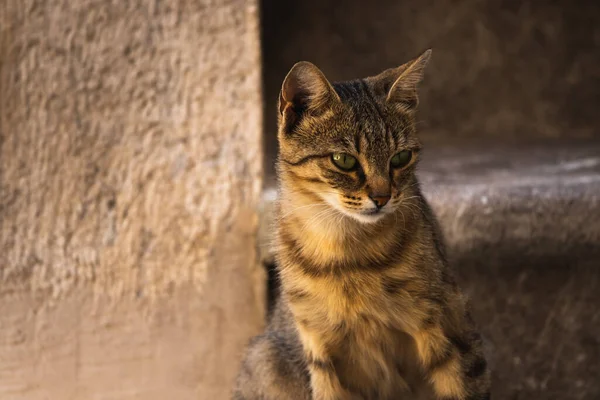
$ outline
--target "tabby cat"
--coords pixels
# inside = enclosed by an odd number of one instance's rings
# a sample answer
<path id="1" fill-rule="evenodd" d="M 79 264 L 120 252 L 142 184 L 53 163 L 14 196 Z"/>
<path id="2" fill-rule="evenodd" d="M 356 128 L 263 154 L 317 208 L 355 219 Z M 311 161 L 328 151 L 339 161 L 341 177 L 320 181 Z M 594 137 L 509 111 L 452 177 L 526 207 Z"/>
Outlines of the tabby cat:
<path id="1" fill-rule="evenodd" d="M 441 236 L 436 220 L 421 193 L 415 172 L 421 149 L 416 133 L 415 113 L 418 102 L 417 88 L 431 54 L 430 49 L 419 57 L 399 67 L 365 79 L 331 84 L 317 67 L 307 62 L 296 63 L 284 80 L 279 100 L 279 142 L 278 175 L 280 187 L 276 233 L 277 261 L 281 292 L 265 333 L 252 340 L 241 368 L 233 399 L 263 400 L 430 399 L 482 400 L 490 398 L 490 379 L 481 339 L 469 315 L 465 297 L 457 286 L 448 268 Z"/>

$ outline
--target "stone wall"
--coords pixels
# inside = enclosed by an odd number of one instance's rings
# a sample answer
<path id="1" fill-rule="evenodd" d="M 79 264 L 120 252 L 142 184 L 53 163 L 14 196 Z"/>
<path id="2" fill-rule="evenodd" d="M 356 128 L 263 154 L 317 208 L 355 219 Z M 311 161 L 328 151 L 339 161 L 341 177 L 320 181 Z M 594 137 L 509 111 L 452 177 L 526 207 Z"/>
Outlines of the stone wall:
<path id="1" fill-rule="evenodd" d="M 257 4 L 252 0 L 80 1 L 56 0 L 34 1 L 0 0 L 0 399 L 226 399 L 246 340 L 263 325 L 263 273 L 256 260 L 257 206 L 262 176 L 260 66 Z"/>

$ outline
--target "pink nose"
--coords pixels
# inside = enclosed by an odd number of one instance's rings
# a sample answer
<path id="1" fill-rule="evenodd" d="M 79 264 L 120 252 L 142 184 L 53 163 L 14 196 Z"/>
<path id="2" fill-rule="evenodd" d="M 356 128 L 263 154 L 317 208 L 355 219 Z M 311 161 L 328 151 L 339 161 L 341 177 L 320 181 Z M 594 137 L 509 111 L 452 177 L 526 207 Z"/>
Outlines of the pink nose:
<path id="1" fill-rule="evenodd" d="M 373 201 L 378 208 L 381 208 L 387 204 L 390 199 L 390 195 L 379 195 L 375 196 L 369 196 Z"/>

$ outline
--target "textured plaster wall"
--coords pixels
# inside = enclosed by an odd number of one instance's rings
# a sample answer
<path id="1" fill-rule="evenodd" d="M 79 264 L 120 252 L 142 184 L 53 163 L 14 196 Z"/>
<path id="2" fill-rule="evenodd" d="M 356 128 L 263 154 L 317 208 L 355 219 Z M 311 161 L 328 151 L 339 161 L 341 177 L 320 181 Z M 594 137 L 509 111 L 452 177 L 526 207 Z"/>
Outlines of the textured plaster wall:
<path id="1" fill-rule="evenodd" d="M 522 139 L 575 138 L 600 137 L 598 129 L 600 118 L 597 112 L 600 92 L 600 26 L 596 22 L 600 16 L 600 2 L 595 0 L 517 1 L 489 0 L 436 1 L 432 0 L 408 1 L 386 0 L 375 2 L 356 0 L 345 1 L 343 8 L 335 0 L 309 0 L 291 3 L 274 0 L 263 0 L 263 31 L 266 120 L 268 132 L 275 132 L 277 94 L 285 74 L 296 61 L 307 60 L 314 62 L 333 80 L 351 79 L 371 75 L 406 61 L 431 46 L 434 50 L 422 88 L 422 98 L 419 127 L 423 136 L 434 142 L 452 142 L 474 140 L 518 141 Z M 276 148 L 275 140 L 267 141 L 267 149 L 272 155 Z"/>
<path id="2" fill-rule="evenodd" d="M 263 279 L 256 255 L 257 204 L 262 176 L 260 70 L 257 4 L 252 0 L 222 1 L 200 0 L 136 1 L 0 0 L 0 399 L 226 399 L 245 341 L 261 328 L 263 316 Z"/>

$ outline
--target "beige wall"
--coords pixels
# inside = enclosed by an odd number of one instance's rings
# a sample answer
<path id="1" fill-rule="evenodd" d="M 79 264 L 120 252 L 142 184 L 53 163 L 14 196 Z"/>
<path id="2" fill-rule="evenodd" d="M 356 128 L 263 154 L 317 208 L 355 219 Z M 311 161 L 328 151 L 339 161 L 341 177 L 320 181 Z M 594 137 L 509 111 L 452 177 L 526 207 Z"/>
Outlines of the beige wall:
<path id="1" fill-rule="evenodd" d="M 263 313 L 262 275 L 256 261 L 255 230 L 262 171 L 260 73 L 257 6 L 254 0 L 227 1 L 195 0 L 132 1 L 0 0 L 0 399 L 226 399 L 246 339 L 261 328 Z"/>

